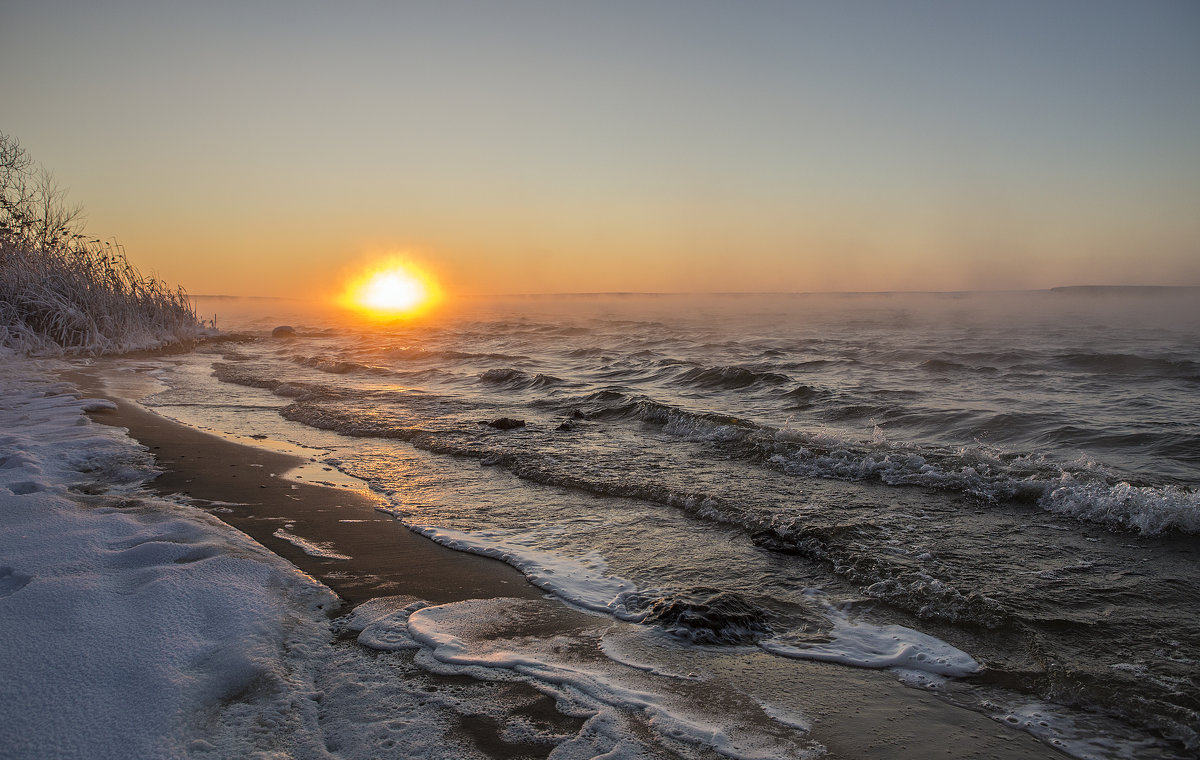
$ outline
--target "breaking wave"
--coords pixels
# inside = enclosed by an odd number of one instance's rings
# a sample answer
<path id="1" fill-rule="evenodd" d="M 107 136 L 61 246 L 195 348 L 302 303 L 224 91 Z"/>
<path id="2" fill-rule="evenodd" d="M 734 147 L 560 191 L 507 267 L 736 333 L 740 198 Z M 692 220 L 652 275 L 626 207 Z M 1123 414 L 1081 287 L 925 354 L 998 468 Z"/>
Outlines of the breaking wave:
<path id="1" fill-rule="evenodd" d="M 878 427 L 871 441 L 853 440 L 841 434 L 773 428 L 726 415 L 689 411 L 650 399 L 608 390 L 587 397 L 589 419 L 633 419 L 662 426 L 664 432 L 688 440 L 738 445 L 744 458 L 752 459 L 790 475 L 854 481 L 876 481 L 895 486 L 917 486 L 962 493 L 990 503 L 1014 500 L 1034 502 L 1048 511 L 1120 529 L 1131 529 L 1150 536 L 1173 531 L 1200 533 L 1200 492 L 1168 484 L 1136 486 L 1108 475 L 1089 461 L 1061 464 L 1039 456 L 1005 454 L 979 446 L 937 451 L 889 441 Z"/>
<path id="2" fill-rule="evenodd" d="M 921 618 L 975 625 L 995 629 L 1012 621 L 1012 613 L 997 601 L 972 590 L 962 590 L 944 582 L 902 557 L 890 556 L 861 548 L 881 545 L 881 528 L 868 524 L 813 525 L 797 520 L 778 521 L 768 529 L 753 534 L 752 539 L 757 546 L 771 551 L 798 555 L 828 563 L 836 573 L 859 586 L 864 594 L 909 611 Z"/>
<path id="3" fill-rule="evenodd" d="M 512 362 L 528 360 L 527 356 L 498 353 L 486 353 L 466 352 L 451 350 L 433 350 L 420 347 L 403 347 L 386 349 L 376 352 L 382 359 L 402 361 L 437 361 L 442 360 L 454 362 L 476 360 L 481 359 Z"/>
<path id="4" fill-rule="evenodd" d="M 981 445 L 939 449 L 892 441 L 878 427 L 870 440 L 855 439 L 839 432 L 770 427 L 739 417 L 684 408 L 620 390 L 605 389 L 570 402 L 563 413 L 601 422 L 633 421 L 661 427 L 663 433 L 682 440 L 717 445 L 723 452 L 794 477 L 878 482 L 892 486 L 915 486 L 960 493 L 987 503 L 1018 501 L 1036 504 L 1047 511 L 1115 529 L 1157 535 L 1171 532 L 1200 533 L 1200 492 L 1173 484 L 1133 484 L 1086 459 L 1062 462 L 1038 455 L 1006 453 Z M 615 483 L 543 466 L 539 460 L 450 435 L 437 435 L 422 425 L 418 412 L 436 401 L 425 393 L 423 399 L 380 392 L 359 395 L 376 409 L 385 401 L 395 416 L 330 406 L 327 402 L 350 398 L 329 385 L 270 378 L 252 363 L 214 363 L 214 376 L 223 381 L 270 390 L 275 395 L 297 401 L 280 412 L 288 419 L 349 435 L 404 439 L 436 452 L 471 457 L 506 466 L 525 479 L 677 506 L 722 521 L 741 521 L 742 512 L 718 498 L 629 478 Z M 514 390 L 558 388 L 571 384 L 553 375 L 528 373 L 512 367 L 486 370 L 478 378 L 479 383 Z M 297 363 L 335 374 L 358 372 L 358 365 L 346 368 L 324 359 L 309 357 Z M 693 378 L 749 377 L 721 370 L 688 370 Z M 803 386 L 786 392 L 794 397 L 814 398 L 823 392 Z M 565 424 L 559 430 L 574 430 L 577 425 Z"/>

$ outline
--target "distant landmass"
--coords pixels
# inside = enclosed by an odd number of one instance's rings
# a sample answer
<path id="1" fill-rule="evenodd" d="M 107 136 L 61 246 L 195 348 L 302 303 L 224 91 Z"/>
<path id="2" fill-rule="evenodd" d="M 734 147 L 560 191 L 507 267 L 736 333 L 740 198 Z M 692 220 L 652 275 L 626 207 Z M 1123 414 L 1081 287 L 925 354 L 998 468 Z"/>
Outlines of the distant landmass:
<path id="1" fill-rule="evenodd" d="M 1050 288 L 1050 292 L 1072 295 L 1140 295 L 1144 296 L 1155 295 L 1200 294 L 1200 286 L 1138 286 L 1116 285 L 1082 285 L 1078 286 L 1066 286 Z"/>

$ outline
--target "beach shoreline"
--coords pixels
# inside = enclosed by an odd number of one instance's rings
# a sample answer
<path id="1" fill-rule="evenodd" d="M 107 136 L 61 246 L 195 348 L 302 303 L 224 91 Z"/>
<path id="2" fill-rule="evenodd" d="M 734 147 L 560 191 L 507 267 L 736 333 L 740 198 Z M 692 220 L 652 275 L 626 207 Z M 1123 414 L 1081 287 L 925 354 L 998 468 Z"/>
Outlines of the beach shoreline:
<path id="1" fill-rule="evenodd" d="M 518 571 L 501 561 L 450 549 L 417 534 L 377 508 L 382 504 L 369 493 L 287 477 L 305 458 L 239 443 L 162 417 L 106 385 L 104 369 L 92 367 L 63 375 L 85 393 L 113 400 L 116 409 L 100 409 L 89 414 L 95 422 L 122 428 L 150 451 L 163 473 L 146 485 L 161 495 L 187 500 L 245 534 L 336 592 L 348 608 L 379 596 L 412 595 L 436 605 L 481 599 L 545 600 L 549 595 L 529 583 Z M 955 748 L 960 756 L 1009 758 L 1062 755 L 1025 733 L 1008 731 L 987 717 L 926 696 L 900 684 L 886 672 L 842 668 L 821 663 L 786 662 L 809 677 L 814 715 L 812 737 L 824 743 L 827 757 L 924 757 L 930 744 Z M 463 723 L 459 728 L 483 754 L 499 759 L 547 755 L 553 746 L 519 746 L 505 740 L 494 725 Z M 528 684 L 510 684 L 524 687 L 523 710 L 545 724 L 572 720 L 557 710 L 554 701 Z M 555 625 L 566 631 L 587 615 L 554 601 L 563 611 L 549 627 L 525 631 L 529 636 L 555 636 Z M 907 727 L 896 734 L 896 719 Z"/>
<path id="2" fill-rule="evenodd" d="M 344 605 L 327 611 L 336 618 L 364 602 L 383 597 L 413 597 L 435 605 L 474 599 L 539 599 L 546 596 L 515 569 L 498 560 L 449 549 L 416 534 L 377 507 L 381 503 L 366 492 L 296 480 L 288 475 L 305 462 L 302 457 L 238 443 L 166 418 L 106 387 L 102 372 L 78 369 L 61 374 L 87 397 L 100 397 L 112 402 L 114 407 L 101 406 L 87 412 L 92 422 L 125 429 L 127 435 L 148 449 L 161 473 L 145 486 L 166 499 L 179 499 L 214 516 L 333 591 Z M 487 757 L 499 760 L 548 756 L 555 746 L 505 737 L 504 721 L 477 715 L 478 721 L 463 719 L 458 726 L 461 740 Z M 582 720 L 557 711 L 554 699 L 519 681 L 504 684 L 504 700 L 514 718 L 569 731 L 578 731 Z M 464 677 L 425 672 L 426 690 L 457 687 Z M 336 549 L 352 547 L 353 555 L 339 553 Z M 321 539 L 300 540 L 301 534 Z"/>
<path id="3" fill-rule="evenodd" d="M 537 598 L 545 593 L 531 586 L 519 572 L 498 560 L 452 550 L 418 535 L 376 507 L 381 504 L 368 493 L 289 478 L 287 473 L 305 462 L 301 457 L 248 446 L 170 420 L 104 389 L 101 380 L 89 373 L 72 373 L 67 377 L 89 395 L 98 395 L 113 401 L 117 408 L 94 411 L 89 416 L 96 422 L 128 429 L 130 436 L 148 449 L 163 472 L 147 486 L 161 495 L 182 497 L 244 533 L 332 589 L 351 606 L 383 595 L 410 594 L 435 604 L 468 599 L 504 597 Z"/>

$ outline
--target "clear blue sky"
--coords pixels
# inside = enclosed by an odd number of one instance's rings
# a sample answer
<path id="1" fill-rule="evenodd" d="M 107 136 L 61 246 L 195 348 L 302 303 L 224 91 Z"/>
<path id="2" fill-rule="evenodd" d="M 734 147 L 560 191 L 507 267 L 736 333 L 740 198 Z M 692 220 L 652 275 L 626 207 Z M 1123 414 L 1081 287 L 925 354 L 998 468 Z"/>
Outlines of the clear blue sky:
<path id="1" fill-rule="evenodd" d="M 410 251 L 458 290 L 481 292 L 636 290 L 856 290 L 1044 287 L 1076 283 L 1200 284 L 1200 2 L 428 2 L 8 2 L 0 6 L 0 130 L 16 137 L 87 207 L 92 232 L 118 236 L 138 264 L 197 292 L 285 294 L 325 284 L 351 261 L 394 250 Z"/>

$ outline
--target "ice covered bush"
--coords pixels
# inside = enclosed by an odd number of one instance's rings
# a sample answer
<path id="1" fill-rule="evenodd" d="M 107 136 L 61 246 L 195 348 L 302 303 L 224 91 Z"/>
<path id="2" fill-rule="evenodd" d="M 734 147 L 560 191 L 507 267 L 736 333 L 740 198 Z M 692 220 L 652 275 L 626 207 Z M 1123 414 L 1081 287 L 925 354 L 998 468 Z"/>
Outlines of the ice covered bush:
<path id="1" fill-rule="evenodd" d="M 153 348 L 194 340 L 200 334 L 200 325 L 186 293 L 140 273 L 127 259 L 121 246 L 84 235 L 80 208 L 66 205 L 65 194 L 49 173 L 36 164 L 14 138 L 0 133 L 0 353 L 45 354 L 79 353 L 98 354 Z"/>

